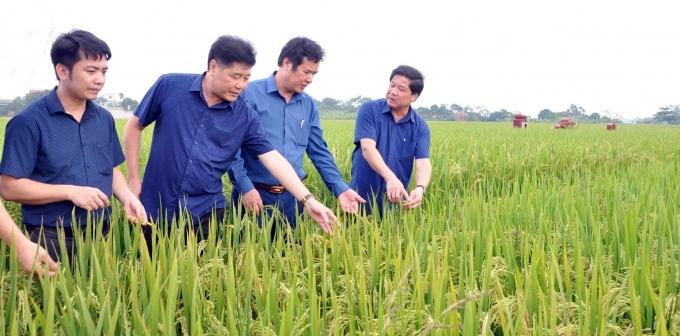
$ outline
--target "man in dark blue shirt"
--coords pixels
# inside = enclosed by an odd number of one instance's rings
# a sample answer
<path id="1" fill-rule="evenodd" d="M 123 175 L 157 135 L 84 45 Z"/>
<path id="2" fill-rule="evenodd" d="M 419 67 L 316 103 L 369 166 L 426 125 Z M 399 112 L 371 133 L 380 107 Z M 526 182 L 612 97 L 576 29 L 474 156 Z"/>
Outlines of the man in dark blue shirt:
<path id="1" fill-rule="evenodd" d="M 267 78 L 251 82 L 243 95 L 256 111 L 267 136 L 274 148 L 282 154 L 294 168 L 298 177 L 303 179 L 307 176 L 302 166 L 305 151 L 317 169 L 329 190 L 336 196 L 343 211 L 353 213 L 358 211 L 359 203 L 365 202 L 356 192 L 348 187 L 340 173 L 323 137 L 318 110 L 312 98 L 304 92 L 305 87 L 311 83 L 314 75 L 318 72 L 319 64 L 324 58 L 324 50 L 314 41 L 304 37 L 297 37 L 292 39 L 283 47 L 278 59 L 279 69 Z M 285 217 L 292 227 L 296 227 L 296 219 L 302 211 L 302 206 L 275 178 L 247 147 L 242 154 L 237 155 L 229 171 L 230 178 L 234 187 L 232 193 L 232 201 L 237 206 L 241 200 L 246 209 L 257 214 L 266 206 L 266 211 L 271 217 L 273 208 L 277 208 Z M 261 224 L 261 215 L 257 219 Z"/>
<path id="2" fill-rule="evenodd" d="M 432 168 L 429 158 L 430 130 L 422 117 L 417 114 L 411 105 L 420 95 L 424 86 L 423 75 L 417 70 L 409 66 L 402 65 L 392 71 L 386 98 L 367 102 L 360 107 L 357 118 L 354 138 L 355 148 L 352 157 L 352 179 L 350 186 L 368 200 L 367 213 L 371 213 L 371 203 L 374 198 L 382 214 L 383 195 L 387 193 L 387 198 L 390 203 L 399 204 L 408 209 L 416 208 L 421 204 L 424 193 L 430 181 Z M 409 194 L 405 188 L 409 185 L 413 168 L 415 158 L 415 186 Z"/>
<path id="3" fill-rule="evenodd" d="M 75 30 L 58 37 L 52 46 L 51 56 L 59 85 L 46 96 L 33 103 L 9 121 L 6 131 L 2 161 L 0 165 L 0 192 L 4 198 L 21 203 L 24 223 L 33 241 L 38 241 L 40 232 L 44 231 L 44 242 L 51 256 L 56 259 L 60 255 L 56 227 L 64 227 L 67 251 L 75 253 L 71 228 L 75 226 L 85 227 L 89 215 L 94 223 L 103 222 L 102 233 L 108 232 L 110 205 L 109 199 L 112 193 L 123 203 L 127 218 L 138 221 L 146 221 L 146 214 L 141 203 L 128 187 L 122 172 L 116 167 L 124 161 L 113 118 L 110 113 L 92 102 L 103 87 L 111 53 L 107 44 L 89 32 Z"/>
<path id="4" fill-rule="evenodd" d="M 242 148 L 258 158 L 262 163 L 304 206 L 310 216 L 328 233 L 332 232 L 331 225 L 336 219 L 332 212 L 316 200 L 299 179 L 290 165 L 272 146 L 266 138 L 255 112 L 240 95 L 247 85 L 252 67 L 255 63 L 255 51 L 247 41 L 231 36 L 221 36 L 212 46 L 208 56 L 208 70 L 202 74 L 169 74 L 161 76 L 147 93 L 125 127 L 124 143 L 128 164 L 128 173 L 132 189 L 141 193 L 141 199 L 153 219 L 167 219 L 167 224 L 181 212 L 188 211 L 193 220 L 194 231 L 205 239 L 212 212 L 223 213 L 226 203 L 223 195 L 221 178 L 229 167 L 237 151 Z M 155 125 L 149 158 L 142 184 L 139 173 L 139 154 L 141 131 L 154 121 Z"/>

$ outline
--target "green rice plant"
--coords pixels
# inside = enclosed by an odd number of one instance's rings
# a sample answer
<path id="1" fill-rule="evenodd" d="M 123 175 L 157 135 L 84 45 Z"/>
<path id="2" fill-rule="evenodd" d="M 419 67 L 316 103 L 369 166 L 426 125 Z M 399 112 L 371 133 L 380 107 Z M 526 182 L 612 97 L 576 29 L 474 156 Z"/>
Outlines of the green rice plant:
<path id="1" fill-rule="evenodd" d="M 110 233 L 102 238 L 100 223 L 90 221 L 76 241 L 79 252 L 71 261 L 64 260 L 54 278 L 35 278 L 18 270 L 12 246 L 0 245 L 0 335 L 82 335 L 344 335 L 353 334 L 408 335 L 508 335 L 677 334 L 680 330 L 680 152 L 678 127 L 625 125 L 615 132 L 605 132 L 603 125 L 584 125 L 570 131 L 554 130 L 548 125 L 535 124 L 521 131 L 502 124 L 431 122 L 433 177 L 423 206 L 411 212 L 392 207 L 382 218 L 341 214 L 333 236 L 324 235 L 316 225 L 303 215 L 297 228 L 272 240 L 269 233 L 279 215 L 265 219 L 261 229 L 254 217 L 229 208 L 224 218 L 213 218 L 207 239 L 200 241 L 188 229 L 191 219 L 184 214 L 170 222 L 161 219 L 151 230 L 152 241 L 147 241 L 140 227 L 126 222 L 120 204 L 114 201 Z M 329 146 L 345 178 L 349 180 L 352 146 L 352 121 L 324 121 L 324 127 Z M 314 168 L 306 161 L 309 187 L 321 201 L 340 211 Z M 146 130 L 142 150 L 148 153 L 150 134 Z M 225 180 L 225 196 L 231 189 Z"/>

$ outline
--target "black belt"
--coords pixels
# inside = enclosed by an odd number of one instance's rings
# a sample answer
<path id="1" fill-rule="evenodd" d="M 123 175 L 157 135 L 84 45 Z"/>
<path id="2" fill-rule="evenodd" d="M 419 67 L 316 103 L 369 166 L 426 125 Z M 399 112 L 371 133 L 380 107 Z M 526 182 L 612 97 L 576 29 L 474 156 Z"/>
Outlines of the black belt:
<path id="1" fill-rule="evenodd" d="M 259 190 L 266 191 L 273 194 L 281 194 L 287 191 L 283 185 L 273 185 L 258 183 L 253 183 L 254 187 Z M 302 183 L 303 182 L 305 181 L 307 177 L 306 176 L 301 179 Z"/>

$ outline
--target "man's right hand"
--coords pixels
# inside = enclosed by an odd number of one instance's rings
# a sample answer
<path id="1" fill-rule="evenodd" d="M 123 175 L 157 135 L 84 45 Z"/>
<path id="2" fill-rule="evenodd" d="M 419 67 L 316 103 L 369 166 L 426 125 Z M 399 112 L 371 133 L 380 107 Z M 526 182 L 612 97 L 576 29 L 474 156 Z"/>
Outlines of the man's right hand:
<path id="1" fill-rule="evenodd" d="M 258 191 L 254 187 L 253 189 L 243 194 L 241 198 L 242 203 L 249 212 L 259 215 L 263 207 L 263 202 Z"/>
<path id="2" fill-rule="evenodd" d="M 386 181 L 386 186 L 388 199 L 391 203 L 396 204 L 400 203 L 405 200 L 407 201 L 411 199 L 408 193 L 401 182 L 398 178 L 394 177 Z"/>
<path id="3" fill-rule="evenodd" d="M 68 195 L 68 199 L 72 202 L 77 206 L 84 209 L 89 211 L 98 209 L 108 207 L 110 203 L 108 197 L 100 190 L 98 188 L 81 186 L 71 186 Z"/>
<path id="4" fill-rule="evenodd" d="M 16 245 L 17 261 L 22 271 L 28 273 L 34 271 L 40 275 L 47 275 L 51 277 L 55 275 L 59 264 L 52 259 L 44 248 L 37 244 L 27 239 Z"/>

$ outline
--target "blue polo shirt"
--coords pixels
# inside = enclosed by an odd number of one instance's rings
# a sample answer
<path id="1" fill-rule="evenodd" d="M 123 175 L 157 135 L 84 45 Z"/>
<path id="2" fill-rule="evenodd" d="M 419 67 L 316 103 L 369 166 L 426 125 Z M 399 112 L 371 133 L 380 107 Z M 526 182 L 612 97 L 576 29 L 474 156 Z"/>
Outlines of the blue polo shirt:
<path id="1" fill-rule="evenodd" d="M 304 92 L 294 94 L 288 104 L 279 93 L 274 77 L 275 73 L 267 78 L 251 82 L 243 95 L 259 115 L 260 121 L 271 143 L 290 163 L 300 179 L 306 176 L 303 166 L 304 153 L 306 152 L 327 186 L 336 197 L 349 188 L 342 177 L 324 139 L 317 107 L 312 98 Z M 246 148 L 233 162 L 229 172 L 230 179 L 240 192 L 244 193 L 253 189 L 253 183 L 273 185 L 279 184 L 278 180 L 270 173 L 258 159 L 251 149 Z"/>
<path id="2" fill-rule="evenodd" d="M 11 119 L 7 124 L 0 173 L 6 175 L 54 185 L 59 184 L 96 187 L 110 198 L 112 194 L 112 177 L 113 169 L 125 160 L 116 131 L 113 117 L 109 112 L 90 101 L 86 101 L 86 109 L 79 123 L 72 116 L 66 113 L 54 89 L 46 96 L 29 105 L 25 110 Z M 54 227 L 63 222 L 63 226 L 68 227 L 73 226 L 72 219 L 73 214 L 81 226 L 86 225 L 87 211 L 76 206 L 69 200 L 40 205 L 22 205 L 23 222 L 29 225 Z M 110 208 L 90 212 L 96 220 L 103 215 L 108 216 Z"/>
<path id="3" fill-rule="evenodd" d="M 362 155 L 360 139 L 374 139 L 378 151 L 387 165 L 400 180 L 406 189 L 409 185 L 413 169 L 414 159 L 429 158 L 430 130 L 423 118 L 410 107 L 407 115 L 395 123 L 390 109 L 384 98 L 364 103 L 359 109 L 356 122 L 354 142 L 355 146 L 352 156 L 352 179 L 350 186 L 368 201 L 375 195 L 380 205 L 383 195 L 386 191 L 386 185 L 384 179 L 372 169 Z"/>
<path id="4" fill-rule="evenodd" d="M 214 106 L 208 106 L 204 98 L 201 85 L 204 74 L 167 74 L 160 77 L 148 91 L 135 112 L 141 124 L 145 126 L 155 122 L 152 144 L 142 186 L 141 200 L 150 216 L 156 219 L 161 215 L 171 217 L 177 214 L 177 210 L 188 210 L 195 219 L 217 208 L 224 208 L 226 204 L 223 194 L 221 178 L 229 167 L 236 153 L 242 146 L 254 155 L 265 154 L 273 149 L 260 125 L 255 111 L 240 97 L 233 103 L 224 101 Z"/>

